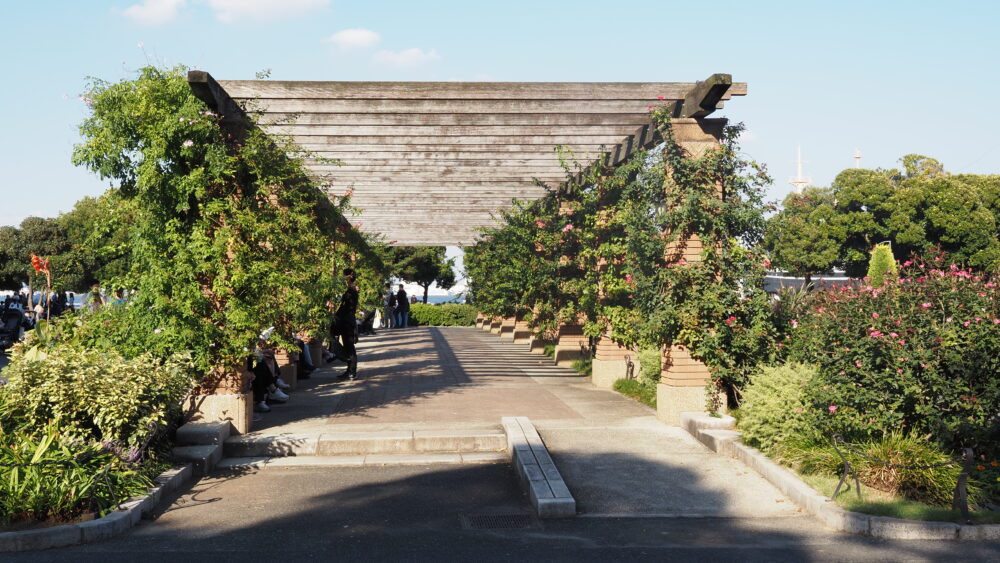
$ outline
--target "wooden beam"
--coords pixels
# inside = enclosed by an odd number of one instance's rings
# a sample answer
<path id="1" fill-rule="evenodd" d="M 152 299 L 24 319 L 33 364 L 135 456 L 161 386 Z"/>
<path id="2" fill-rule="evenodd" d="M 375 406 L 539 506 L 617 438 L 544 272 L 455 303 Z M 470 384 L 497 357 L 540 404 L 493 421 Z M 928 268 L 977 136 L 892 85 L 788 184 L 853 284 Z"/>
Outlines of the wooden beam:
<path id="1" fill-rule="evenodd" d="M 695 84 L 690 82 L 432 82 L 324 82 L 257 80 L 224 80 L 220 83 L 235 98 L 288 99 L 358 99 L 362 100 L 399 99 L 423 99 L 430 100 L 453 99 L 467 100 L 482 99 L 551 99 L 574 100 L 615 99 L 637 99 L 655 101 L 665 99 L 682 100 Z"/>
<path id="2" fill-rule="evenodd" d="M 266 125 L 261 127 L 270 134 L 298 137 L 303 136 L 352 136 L 406 138 L 425 136 L 446 137 L 549 137 L 590 136 L 610 138 L 618 138 L 635 130 L 635 125 L 630 124 L 573 126 L 553 125 L 489 125 L 479 126 L 457 125 L 421 125 L 417 124 L 393 126 L 385 125 Z"/>
<path id="3" fill-rule="evenodd" d="M 732 86 L 732 76 L 728 74 L 720 74 L 716 73 L 705 80 L 696 84 L 685 97 L 681 105 L 680 117 L 697 118 L 706 116 L 715 111 L 719 102 L 723 99 Z"/>
<path id="4" fill-rule="evenodd" d="M 240 100 L 251 112 L 272 113 L 359 113 L 382 114 L 526 114 L 546 113 L 551 114 L 632 114 L 640 115 L 648 113 L 650 105 L 663 104 L 670 100 L 595 99 L 582 101 L 559 99 L 546 100 L 534 99 L 512 100 L 414 100 L 396 99 L 374 100 L 336 99 L 291 99 L 276 99 Z"/>
<path id="5" fill-rule="evenodd" d="M 640 125 L 647 120 L 646 115 L 638 113 L 571 113 L 567 114 L 549 113 L 501 113 L 495 114 L 473 113 L 352 113 L 301 113 L 268 112 L 262 115 L 258 121 L 262 125 L 280 124 L 301 126 L 310 125 L 390 126 L 409 126 L 418 125 L 441 126 L 590 126 Z"/>
<path id="6" fill-rule="evenodd" d="M 518 135 L 468 136 L 387 136 L 345 135 L 341 136 L 305 135 L 295 135 L 290 140 L 300 145 L 317 144 L 342 145 L 360 141 L 368 145 L 389 145 L 400 146 L 404 151 L 407 146 L 415 144 L 422 145 L 442 144 L 453 145 L 541 145 L 543 150 L 550 151 L 557 145 L 574 147 L 579 146 L 599 146 L 612 147 L 620 141 L 622 137 L 616 134 L 592 135 L 555 135 L 522 136 Z"/>

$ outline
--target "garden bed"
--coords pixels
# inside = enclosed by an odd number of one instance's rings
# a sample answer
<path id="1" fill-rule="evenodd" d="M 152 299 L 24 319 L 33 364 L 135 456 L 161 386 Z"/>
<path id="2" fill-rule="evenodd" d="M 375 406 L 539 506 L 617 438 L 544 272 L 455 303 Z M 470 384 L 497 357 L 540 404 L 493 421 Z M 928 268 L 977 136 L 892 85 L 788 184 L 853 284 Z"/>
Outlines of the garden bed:
<path id="1" fill-rule="evenodd" d="M 77 522 L 38 527 L 31 529 L 0 532 L 0 552 L 13 552 L 41 550 L 88 543 L 104 540 L 122 534 L 139 522 L 143 515 L 154 510 L 166 494 L 175 491 L 187 482 L 193 474 L 191 465 L 170 468 L 154 479 L 155 484 L 146 495 L 132 498 L 120 504 L 118 509 L 101 518 L 85 521 L 80 518 Z"/>
<path id="2" fill-rule="evenodd" d="M 735 421 L 730 417 L 714 417 L 701 413 L 683 413 L 681 425 L 693 436 L 713 451 L 739 460 L 756 471 L 805 511 L 813 515 L 827 526 L 835 530 L 887 539 L 942 540 L 970 540 L 993 541 L 1000 540 L 1000 524 L 963 525 L 945 521 L 922 521 L 880 516 L 846 510 L 806 483 L 793 471 L 771 460 L 757 449 L 744 445 L 740 440 L 740 433 L 732 429 Z"/>

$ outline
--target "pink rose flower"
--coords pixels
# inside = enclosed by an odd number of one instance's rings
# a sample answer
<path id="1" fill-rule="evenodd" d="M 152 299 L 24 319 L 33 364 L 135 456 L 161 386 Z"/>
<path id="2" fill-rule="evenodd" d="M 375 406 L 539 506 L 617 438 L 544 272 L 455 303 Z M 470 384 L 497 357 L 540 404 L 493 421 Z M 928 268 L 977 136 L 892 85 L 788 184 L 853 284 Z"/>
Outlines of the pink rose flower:
<path id="1" fill-rule="evenodd" d="M 567 224 L 562 230 L 563 233 L 571 231 L 574 228 L 572 224 Z"/>
<path id="2" fill-rule="evenodd" d="M 929 302 L 925 302 L 921 304 L 921 307 L 927 309 L 925 308 L 929 308 L 933 305 Z"/>
<path id="3" fill-rule="evenodd" d="M 834 405 L 829 405 L 828 408 L 829 413 L 832 414 L 836 412 L 838 408 L 838 407 Z"/>

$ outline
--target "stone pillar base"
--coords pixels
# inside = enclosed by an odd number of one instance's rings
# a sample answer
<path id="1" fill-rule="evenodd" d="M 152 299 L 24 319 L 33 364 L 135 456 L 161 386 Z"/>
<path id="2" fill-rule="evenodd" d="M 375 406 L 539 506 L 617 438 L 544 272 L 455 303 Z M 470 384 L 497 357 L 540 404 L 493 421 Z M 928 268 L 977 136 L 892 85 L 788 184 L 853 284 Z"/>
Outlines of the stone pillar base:
<path id="1" fill-rule="evenodd" d="M 657 418 L 664 423 L 677 426 L 680 424 L 680 413 L 685 412 L 706 412 L 706 394 L 704 386 L 674 386 L 661 383 L 657 385 Z"/>
<path id="2" fill-rule="evenodd" d="M 707 396 L 705 386 L 677 386 L 660 383 L 657 387 L 657 418 L 666 424 L 675 425 L 680 425 L 680 413 L 685 412 L 706 412 Z M 725 397 L 716 397 L 716 402 L 721 405 L 719 414 L 726 414 Z"/>
<path id="3" fill-rule="evenodd" d="M 530 344 L 532 336 L 532 332 L 528 325 L 528 321 L 516 321 L 512 335 L 514 343 L 521 343 Z"/>
<path id="4" fill-rule="evenodd" d="M 512 316 L 511 318 L 506 318 L 502 321 L 499 334 L 501 338 L 506 339 L 513 339 L 514 335 L 515 325 L 515 320 Z"/>
<path id="5" fill-rule="evenodd" d="M 242 394 L 192 395 L 187 398 L 183 406 L 186 422 L 223 422 L 227 421 L 231 423 L 231 435 L 241 435 L 250 431 L 252 422 L 253 410 L 252 393 L 240 393 Z"/>
<path id="6" fill-rule="evenodd" d="M 549 344 L 549 342 L 535 337 L 531 337 L 529 344 L 529 352 L 539 354 L 544 354 L 545 347 Z"/>
<path id="7" fill-rule="evenodd" d="M 579 360 L 584 356 L 580 349 L 579 345 L 556 345 L 553 359 L 556 366 L 565 367 L 572 367 L 573 362 Z"/>
<path id="8" fill-rule="evenodd" d="M 607 389 L 612 389 L 615 382 L 619 379 L 626 378 L 627 372 L 627 364 L 625 360 L 603 360 L 594 358 L 592 365 L 592 384 L 600 388 Z M 633 373 L 635 377 L 638 377 L 638 366 L 636 362 Z"/>
<path id="9" fill-rule="evenodd" d="M 309 346 L 311 358 L 313 362 L 314 367 L 318 369 L 326 364 L 323 357 L 323 344 L 321 339 L 316 339 L 311 341 L 307 345 Z"/>
<path id="10" fill-rule="evenodd" d="M 501 331 L 501 327 L 502 323 L 500 320 L 495 320 L 490 323 L 489 329 L 490 333 L 499 335 Z"/>
<path id="11" fill-rule="evenodd" d="M 279 370 L 281 379 L 290 386 L 291 390 L 295 390 L 297 387 L 297 375 L 298 369 L 297 362 L 291 361 L 293 362 L 280 366 Z"/>

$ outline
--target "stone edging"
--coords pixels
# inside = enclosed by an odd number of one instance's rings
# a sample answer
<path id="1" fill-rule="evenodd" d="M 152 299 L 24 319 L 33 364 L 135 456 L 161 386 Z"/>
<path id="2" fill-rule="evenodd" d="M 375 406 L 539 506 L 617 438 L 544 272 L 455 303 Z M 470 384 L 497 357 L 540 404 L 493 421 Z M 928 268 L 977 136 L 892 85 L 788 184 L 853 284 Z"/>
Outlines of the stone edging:
<path id="1" fill-rule="evenodd" d="M 13 552 L 41 550 L 96 542 L 120 535 L 138 523 L 142 516 L 154 510 L 165 494 L 178 489 L 193 475 L 192 466 L 189 464 L 169 469 L 154 479 L 154 485 L 145 496 L 132 498 L 120 504 L 118 509 L 101 518 L 86 522 L 30 530 L 6 532 L 0 533 L 0 552 Z"/>
<path id="2" fill-rule="evenodd" d="M 576 517 L 576 502 L 565 483 L 534 426 L 527 417 L 502 417 L 501 422 L 507 436 L 508 452 L 522 484 L 527 490 L 531 502 L 540 518 Z"/>
<path id="3" fill-rule="evenodd" d="M 681 426 L 707 447 L 717 453 L 737 459 L 756 471 L 801 508 L 834 530 L 886 539 L 937 540 L 987 540 L 992 541 L 1000 539 L 1000 525 L 961 525 L 948 522 L 928 522 L 876 516 L 844 510 L 809 486 L 790 470 L 771 460 L 757 449 L 745 445 L 739 440 L 740 432 L 733 430 L 735 419 L 728 417 L 715 418 L 703 413 L 681 413 Z"/>

